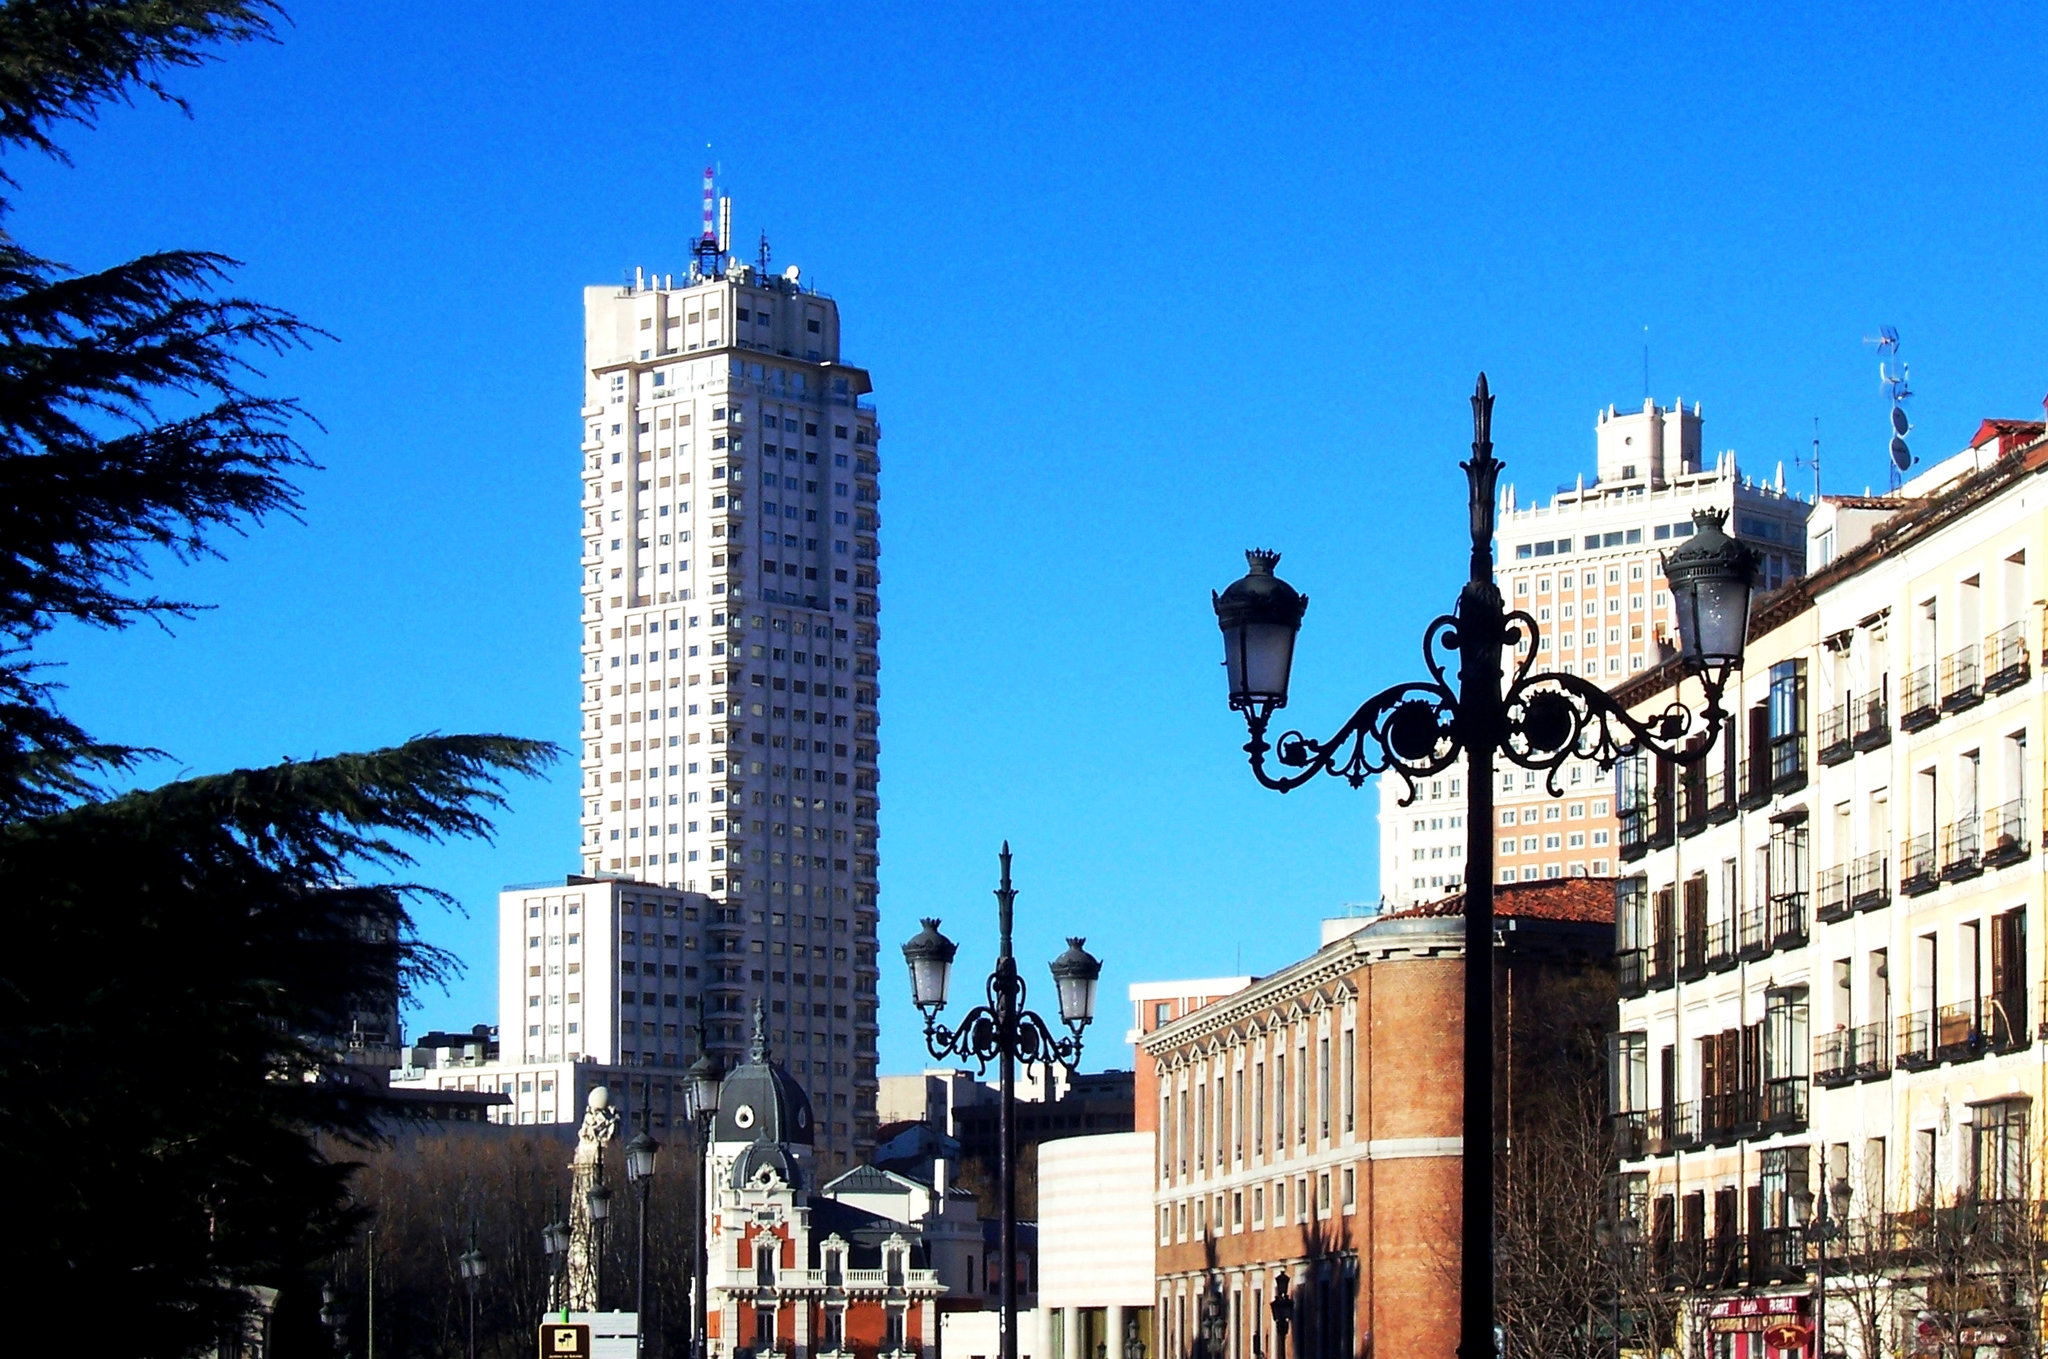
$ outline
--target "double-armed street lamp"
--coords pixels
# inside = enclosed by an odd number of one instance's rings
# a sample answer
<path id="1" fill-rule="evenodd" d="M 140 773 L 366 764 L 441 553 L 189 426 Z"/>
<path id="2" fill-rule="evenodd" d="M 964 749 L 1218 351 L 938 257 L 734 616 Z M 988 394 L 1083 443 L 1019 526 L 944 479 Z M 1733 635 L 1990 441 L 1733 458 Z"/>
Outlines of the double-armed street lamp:
<path id="1" fill-rule="evenodd" d="M 712 1164 L 711 1135 L 721 1093 L 723 1070 L 716 1057 L 704 1052 L 688 1070 L 684 1089 L 686 1112 L 698 1131 L 699 1191 L 695 1229 L 692 1350 L 692 1359 L 703 1359 L 707 1353 L 708 1215 L 712 1200 L 711 1173 Z"/>
<path id="2" fill-rule="evenodd" d="M 1802 1189 L 1791 1195 L 1791 1224 L 1805 1240 L 1815 1243 L 1817 1257 L 1813 1330 L 1814 1342 L 1810 1352 L 1818 1359 L 1826 1357 L 1826 1290 L 1828 1250 L 1830 1242 L 1846 1238 L 1853 1191 L 1846 1177 L 1837 1177 L 1824 1195 L 1817 1198 L 1810 1190 Z"/>
<path id="3" fill-rule="evenodd" d="M 957 945 L 938 931 L 939 919 L 924 918 L 922 931 L 902 948 L 911 976 L 913 1001 L 924 1014 L 926 1045 L 934 1058 L 973 1060 L 982 1068 L 996 1060 L 999 1072 L 999 1180 L 1001 1259 L 1001 1359 L 1017 1359 L 1017 1239 L 1015 1201 L 1016 1159 L 1016 1066 L 1060 1066 L 1071 1074 L 1079 1064 L 1083 1029 L 1091 1022 L 1102 963 L 1083 949 L 1084 939 L 1070 936 L 1067 949 L 1051 963 L 1061 1018 L 1072 1035 L 1058 1038 L 1040 1015 L 1023 1007 L 1027 989 L 1017 969 L 1011 944 L 1015 892 L 1011 883 L 1011 851 L 1006 841 L 1000 853 L 1001 877 L 996 893 L 999 909 L 999 953 L 995 970 L 986 981 L 986 1004 L 972 1008 L 951 1031 L 938 1024 L 938 1014 L 946 1005 Z"/>
<path id="4" fill-rule="evenodd" d="M 647 1084 L 648 1097 L 642 1108 L 643 1127 L 627 1142 L 625 1151 L 628 1182 L 637 1187 L 635 1349 L 636 1355 L 644 1354 L 646 1324 L 646 1247 L 649 1198 L 660 1146 L 644 1125 L 644 1120 L 651 1119 L 651 1079 Z"/>
<path id="5" fill-rule="evenodd" d="M 459 1269 L 468 1294 L 468 1359 L 476 1359 L 477 1292 L 486 1268 L 485 1258 L 478 1246 L 475 1222 L 471 1223 L 468 1239 L 468 1249 L 459 1258 Z"/>
<path id="6" fill-rule="evenodd" d="M 1643 749 L 1684 765 L 1704 758 L 1729 715 L 1720 704 L 1730 674 L 1741 664 L 1755 570 L 1754 554 L 1722 531 L 1723 511 L 1696 511 L 1694 536 L 1662 562 L 1679 628 L 1681 661 L 1701 682 L 1705 709 L 1698 718 L 1677 699 L 1646 722 L 1633 717 L 1593 681 L 1568 673 L 1534 672 L 1542 632 L 1528 611 L 1507 609 L 1492 578 L 1496 483 L 1503 464 L 1494 458 L 1490 429 L 1493 398 L 1481 373 L 1472 400 L 1474 436 L 1468 475 L 1470 571 L 1454 612 L 1431 621 L 1423 635 L 1428 680 L 1399 683 L 1366 700 L 1331 738 L 1319 741 L 1292 730 L 1268 742 L 1271 715 L 1286 705 L 1294 645 L 1308 600 L 1273 573 L 1278 553 L 1248 552 L 1249 573 L 1212 600 L 1224 640 L 1230 708 L 1243 713 L 1251 738 L 1244 747 L 1258 782 L 1282 794 L 1326 773 L 1359 787 L 1374 773 L 1398 774 L 1412 803 L 1418 780 L 1466 761 L 1465 983 L 1460 1356 L 1464 1359 L 1492 1359 L 1495 1347 L 1494 1239 L 1493 783 L 1495 755 L 1545 776 L 1549 793 L 1561 796 L 1560 773 L 1568 760 L 1594 760 L 1604 768 Z M 1455 688 L 1438 648 L 1459 653 Z M 1282 770 L 1268 771 L 1269 752 Z"/>
<path id="7" fill-rule="evenodd" d="M 1275 1359 L 1287 1359 L 1289 1327 L 1292 1321 L 1294 1304 L 1290 1292 L 1290 1276 L 1283 1271 L 1274 1280 L 1272 1297 L 1269 1306 L 1275 1329 Z"/>

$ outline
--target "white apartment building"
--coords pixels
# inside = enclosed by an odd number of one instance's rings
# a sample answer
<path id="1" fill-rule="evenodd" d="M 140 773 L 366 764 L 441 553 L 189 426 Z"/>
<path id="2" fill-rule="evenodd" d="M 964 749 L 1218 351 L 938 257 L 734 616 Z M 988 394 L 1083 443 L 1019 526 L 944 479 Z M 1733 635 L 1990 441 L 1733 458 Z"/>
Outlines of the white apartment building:
<path id="1" fill-rule="evenodd" d="M 1967 1282 L 1980 1354 L 2039 1324 L 2039 1297 L 2005 1297 L 2013 1261 L 1994 1232 L 1971 1237 L 1965 1256 L 1943 1232 L 1963 1214 L 1987 1223 L 2036 1198 L 2043 1080 L 2039 944 L 2045 930 L 2038 743 L 2048 690 L 2034 661 L 2043 637 L 2040 563 L 2048 546 L 2048 451 L 2039 422 L 1986 422 L 1969 449 L 1925 472 L 1893 498 L 1826 498 L 1813 520 L 1814 573 L 1756 607 L 1744 669 L 1727 695 L 1734 720 L 1702 767 L 1682 771 L 1648 757 L 1623 765 L 1617 950 L 1621 988 L 1611 1090 L 1621 1162 L 1613 1213 L 1640 1245 L 1630 1289 L 1641 1306 L 1661 1297 L 1687 1333 L 1710 1336 L 1731 1359 L 1761 1359 L 1771 1329 L 1812 1325 L 1816 1245 L 1799 1231 L 1803 1195 L 1847 1194 L 1849 1238 L 1835 1245 L 1825 1321 L 1829 1353 L 1933 1353 L 1956 1285 L 1927 1281 L 1944 1268 Z M 1617 692 L 1639 714 L 1659 710 L 1672 698 L 1675 667 L 1651 672 Z"/>
<path id="2" fill-rule="evenodd" d="M 1728 531 L 1756 549 L 1763 563 L 1759 589 L 1776 588 L 1805 570 L 1805 524 L 1812 505 L 1776 483 L 1756 483 L 1741 477 L 1732 451 L 1704 461 L 1700 408 L 1646 402 L 1639 412 L 1605 409 L 1597 415 L 1595 480 L 1559 489 L 1549 504 L 1520 505 L 1513 483 L 1501 489 L 1495 537 L 1495 575 L 1509 607 L 1534 615 L 1542 635 L 1535 668 L 1578 674 L 1610 687 L 1671 655 L 1675 625 L 1661 575 L 1660 556 L 1693 532 L 1693 511 L 1714 508 L 1729 513 Z M 1591 763 L 1573 762 L 1562 771 L 1563 798 L 1553 798 L 1532 770 L 1502 770 L 1496 794 L 1496 873 L 1502 882 L 1614 872 L 1612 782 Z M 1422 904 L 1463 886 L 1466 835 L 1461 771 L 1450 771 L 1420 787 L 1412 805 L 1398 805 L 1408 791 L 1399 779 L 1380 779 L 1380 887 L 1389 907 Z"/>
<path id="3" fill-rule="evenodd" d="M 684 973 L 659 991 L 660 1018 L 623 1000 L 604 1039 L 628 1062 L 688 1065 L 696 1025 L 710 1048 L 737 1054 L 752 998 L 767 1001 L 773 1046 L 809 1066 L 804 1079 L 820 1109 L 822 1144 L 865 1149 L 873 1127 L 876 1027 L 878 429 L 867 372 L 841 362 L 837 305 L 797 280 L 730 262 L 707 273 L 585 289 L 586 365 L 583 411 L 582 865 L 586 878 L 619 876 L 635 884 L 613 901 L 660 901 L 662 929 L 616 918 L 604 933 L 643 936 L 632 962 Z M 586 1026 L 581 1052 L 603 1054 Z M 506 1021 L 511 1042 L 531 1028 Z"/>

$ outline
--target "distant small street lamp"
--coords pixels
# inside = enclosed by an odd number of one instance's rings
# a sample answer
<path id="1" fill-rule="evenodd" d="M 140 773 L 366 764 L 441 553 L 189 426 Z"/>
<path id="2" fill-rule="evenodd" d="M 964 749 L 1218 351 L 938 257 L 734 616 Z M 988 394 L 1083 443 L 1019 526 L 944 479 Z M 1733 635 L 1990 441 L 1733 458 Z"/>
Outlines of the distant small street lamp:
<path id="1" fill-rule="evenodd" d="M 1287 1359 L 1288 1334 L 1293 1315 L 1293 1301 L 1290 1294 L 1290 1276 L 1283 1272 L 1274 1279 L 1273 1296 L 1269 1305 L 1275 1328 L 1276 1340 L 1276 1350 L 1275 1359 Z"/>
<path id="2" fill-rule="evenodd" d="M 611 1194 L 609 1189 L 600 1179 L 587 1193 L 587 1204 L 591 1223 L 594 1248 L 593 1297 L 593 1311 L 603 1311 L 603 1300 L 605 1249 Z"/>
<path id="3" fill-rule="evenodd" d="M 1001 877 L 996 893 L 999 909 L 999 952 L 996 968 L 986 982 L 986 1004 L 972 1008 L 951 1031 L 939 1025 L 937 1016 L 947 1003 L 956 944 L 938 931 L 939 919 L 925 918 L 921 932 L 903 946 L 915 1004 L 925 1014 L 927 1047 L 936 1060 L 956 1057 L 999 1066 L 999 1178 L 1001 1265 L 1000 1301 L 1002 1322 L 1000 1359 L 1017 1359 L 1016 1100 L 1016 1065 L 1051 1067 L 1055 1062 L 1071 1074 L 1080 1062 L 1083 1029 L 1091 1022 L 1102 963 L 1084 950 L 1082 938 L 1068 938 L 1068 949 L 1050 964 L 1062 1019 L 1072 1036 L 1057 1038 L 1041 1016 L 1023 1007 L 1027 989 L 1016 967 L 1011 940 L 1015 893 L 1011 883 L 1011 851 L 1006 841 L 1000 853 Z"/>
<path id="4" fill-rule="evenodd" d="M 543 1242 L 549 1275 L 549 1309 L 553 1310 L 564 1305 L 562 1282 L 566 1269 L 571 1237 L 570 1227 L 560 1219 L 559 1196 L 556 1205 L 556 1220 L 543 1227 Z"/>
<path id="5" fill-rule="evenodd" d="M 706 1052 L 688 1069 L 685 1087 L 685 1109 L 698 1134 L 699 1192 L 695 1226 L 694 1291 L 692 1329 L 692 1359 L 703 1359 L 707 1355 L 708 1215 L 711 1202 L 712 1126 L 718 1109 L 724 1073 L 718 1059 Z"/>
<path id="6" fill-rule="evenodd" d="M 1814 1339 L 1811 1353 L 1821 1359 L 1827 1354 L 1825 1342 L 1828 1243 L 1846 1238 L 1853 1191 L 1846 1177 L 1837 1177 L 1826 1194 L 1818 1199 L 1810 1190 L 1802 1189 L 1791 1195 L 1791 1225 L 1800 1231 L 1803 1238 L 1815 1245 L 1817 1258 L 1815 1289 Z"/>
<path id="7" fill-rule="evenodd" d="M 1201 1306 L 1200 1325 L 1203 1339 L 1205 1359 L 1225 1359 L 1228 1336 L 1228 1309 L 1220 1281 L 1212 1281 Z"/>
<path id="8" fill-rule="evenodd" d="M 636 1311 L 635 1354 L 643 1354 L 646 1325 L 646 1244 L 649 1197 L 660 1145 L 643 1126 L 628 1142 L 625 1149 L 628 1181 L 638 1188 L 636 1259 Z M 643 1107 L 642 1118 L 651 1117 L 651 1108 Z"/>
<path id="9" fill-rule="evenodd" d="M 459 1257 L 459 1269 L 468 1294 L 468 1359 L 476 1359 L 476 1327 L 478 1287 L 486 1271 L 485 1257 L 478 1247 L 475 1221 L 470 1226 L 468 1241 L 469 1249 Z"/>
<path id="10" fill-rule="evenodd" d="M 1293 730 L 1267 741 L 1272 714 L 1286 706 L 1295 643 L 1308 600 L 1274 573 L 1277 552 L 1248 552 L 1249 573 L 1211 599 L 1222 637 L 1230 708 L 1243 714 L 1250 738 L 1244 748 L 1260 785 L 1285 794 L 1323 773 L 1342 778 L 1355 788 L 1382 771 L 1400 776 L 1412 801 L 1418 780 L 1451 768 L 1463 756 L 1467 770 L 1463 1147 L 1494 1146 L 1493 885 L 1495 755 L 1546 776 L 1553 796 L 1564 764 L 1577 758 L 1608 766 L 1645 748 L 1681 765 L 1704 759 L 1729 715 L 1721 705 L 1726 682 L 1742 658 L 1755 572 L 1755 554 L 1722 531 L 1723 511 L 1697 510 L 1691 539 L 1663 560 L 1680 633 L 1679 660 L 1702 684 L 1705 709 L 1699 718 L 1676 700 L 1646 722 L 1638 720 L 1589 677 L 1533 669 L 1545 645 L 1535 616 L 1506 606 L 1492 574 L 1498 472 L 1490 431 L 1493 398 L 1482 373 L 1471 400 L 1475 431 L 1467 473 L 1470 541 L 1469 574 L 1454 613 L 1437 617 L 1424 631 L 1423 652 L 1430 679 L 1399 683 L 1367 699 L 1331 737 L 1320 741 Z M 1495 1351 L 1494 1158 L 1462 1156 L 1461 1359 L 1492 1359 Z M 1452 682 L 1438 648 L 1457 653 L 1456 686 Z M 1282 770 L 1268 771 L 1269 752 Z"/>

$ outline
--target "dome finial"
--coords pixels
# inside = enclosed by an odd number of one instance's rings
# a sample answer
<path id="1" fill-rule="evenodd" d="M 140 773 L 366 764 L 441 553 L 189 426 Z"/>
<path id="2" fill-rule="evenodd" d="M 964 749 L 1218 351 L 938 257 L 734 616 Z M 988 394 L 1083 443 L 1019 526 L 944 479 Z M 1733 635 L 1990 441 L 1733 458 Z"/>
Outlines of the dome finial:
<path id="1" fill-rule="evenodd" d="M 754 1029 L 750 1047 L 750 1059 L 756 1063 L 766 1063 L 768 1055 L 766 1014 L 764 1002 L 757 996 L 753 1007 Z"/>

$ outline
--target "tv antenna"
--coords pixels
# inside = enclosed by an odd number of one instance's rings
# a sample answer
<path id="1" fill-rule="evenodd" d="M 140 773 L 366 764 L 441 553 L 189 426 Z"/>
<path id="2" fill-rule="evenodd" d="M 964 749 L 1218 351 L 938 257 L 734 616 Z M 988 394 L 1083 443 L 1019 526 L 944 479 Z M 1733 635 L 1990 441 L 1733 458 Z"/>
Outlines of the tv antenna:
<path id="1" fill-rule="evenodd" d="M 707 163 L 703 172 L 703 210 L 701 234 L 692 249 L 697 275 L 704 280 L 720 277 L 720 263 L 721 245 L 716 217 L 717 207 L 715 193 L 715 166 Z"/>
<path id="2" fill-rule="evenodd" d="M 1793 456 L 1794 466 L 1811 467 L 1813 474 L 1813 502 L 1817 507 L 1821 493 L 1821 448 L 1818 430 L 1818 416 L 1813 416 L 1813 433 L 1810 457 Z"/>
<path id="3" fill-rule="evenodd" d="M 763 278 L 767 277 L 771 256 L 770 245 L 768 236 L 764 229 L 760 234 L 758 252 L 758 267 L 759 273 Z"/>
<path id="4" fill-rule="evenodd" d="M 1890 403 L 1889 488 L 1895 492 L 1900 489 L 1904 473 L 1915 461 L 1905 438 L 1912 428 L 1903 405 L 1913 395 L 1909 383 L 1909 367 L 1900 357 L 1900 338 L 1896 327 L 1883 326 L 1876 337 L 1866 337 L 1865 343 L 1875 344 L 1880 361 L 1879 369 L 1880 385 Z"/>

